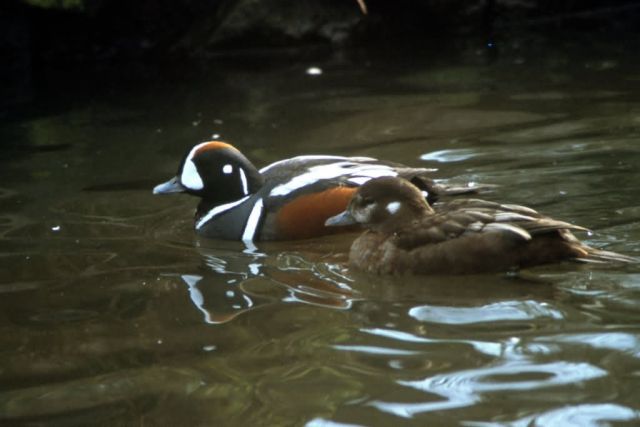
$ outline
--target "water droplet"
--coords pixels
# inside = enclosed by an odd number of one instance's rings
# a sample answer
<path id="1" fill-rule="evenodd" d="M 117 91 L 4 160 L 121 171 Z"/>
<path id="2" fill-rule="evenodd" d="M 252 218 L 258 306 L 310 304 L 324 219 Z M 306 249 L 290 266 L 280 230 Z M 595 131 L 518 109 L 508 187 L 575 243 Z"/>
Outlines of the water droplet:
<path id="1" fill-rule="evenodd" d="M 58 225 L 51 227 L 51 229 L 52 231 L 56 232 L 60 231 L 61 227 L 60 225 Z"/>
<path id="2" fill-rule="evenodd" d="M 310 67 L 306 70 L 306 74 L 314 76 L 320 75 L 324 72 L 323 71 L 321 68 L 317 67 L 313 66 L 315 67 Z"/>

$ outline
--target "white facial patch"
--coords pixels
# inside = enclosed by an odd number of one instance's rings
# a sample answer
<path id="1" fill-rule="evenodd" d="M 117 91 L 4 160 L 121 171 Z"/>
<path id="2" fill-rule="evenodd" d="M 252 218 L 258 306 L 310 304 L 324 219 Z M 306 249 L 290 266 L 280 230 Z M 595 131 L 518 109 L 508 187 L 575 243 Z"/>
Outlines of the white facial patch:
<path id="1" fill-rule="evenodd" d="M 207 142 L 196 145 L 192 148 L 187 157 L 184 164 L 182 172 L 180 176 L 180 182 L 187 188 L 193 190 L 201 190 L 204 186 L 202 179 L 199 174 L 196 167 L 195 163 L 193 162 L 193 158 L 198 150 L 204 145 L 209 144 Z"/>
<path id="2" fill-rule="evenodd" d="M 357 209 L 351 213 L 358 223 L 362 224 L 366 224 L 370 223 L 374 210 L 378 207 L 377 203 L 373 203 L 368 205 L 362 209 Z"/>
<path id="3" fill-rule="evenodd" d="M 201 178 L 193 161 L 190 158 L 185 162 L 180 179 L 181 183 L 187 188 L 194 190 L 201 190 L 204 186 L 203 182 Z"/>
<path id="4" fill-rule="evenodd" d="M 393 201 L 393 202 L 388 203 L 385 208 L 391 215 L 394 215 L 396 213 L 397 213 L 401 206 L 401 203 L 397 201 Z"/>
<path id="5" fill-rule="evenodd" d="M 271 196 L 283 196 L 289 194 L 294 191 L 322 180 L 328 180 L 340 177 L 344 177 L 348 180 L 357 184 L 361 184 L 369 179 L 386 176 L 398 176 L 391 166 L 375 164 L 361 164 L 348 161 L 344 161 L 310 167 L 307 172 L 294 177 L 289 181 L 273 188 L 270 193 Z"/>
<path id="6" fill-rule="evenodd" d="M 231 174 L 233 171 L 233 166 L 230 164 L 225 164 L 222 170 L 224 174 Z"/>

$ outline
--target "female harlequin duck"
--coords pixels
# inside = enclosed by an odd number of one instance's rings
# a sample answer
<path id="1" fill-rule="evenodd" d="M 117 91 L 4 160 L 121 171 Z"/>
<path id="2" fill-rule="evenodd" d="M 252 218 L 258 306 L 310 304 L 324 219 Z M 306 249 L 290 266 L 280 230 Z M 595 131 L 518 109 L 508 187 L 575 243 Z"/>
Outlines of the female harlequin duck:
<path id="1" fill-rule="evenodd" d="M 346 157 L 322 155 L 314 156 L 301 156 L 276 162 L 259 170 L 238 150 L 231 145 L 220 141 L 211 141 L 198 144 L 189 150 L 180 164 L 177 176 L 153 189 L 154 194 L 184 192 L 202 198 L 196 212 L 195 227 L 197 233 L 207 237 L 246 241 L 261 240 L 288 240 L 313 237 L 336 231 L 323 225 L 326 219 L 344 210 L 357 187 L 372 178 L 383 176 L 401 176 L 414 182 L 432 202 L 438 196 L 474 192 L 486 186 L 466 186 L 458 187 L 437 183 L 427 177 L 432 170 L 406 166 L 365 157 Z"/>
<path id="2" fill-rule="evenodd" d="M 360 224 L 368 229 L 352 243 L 349 259 L 351 265 L 367 272 L 379 274 L 420 274 L 435 273 L 460 274 L 504 271 L 567 260 L 636 262 L 633 258 L 615 253 L 592 248 L 580 242 L 569 230 L 587 231 L 585 228 L 546 217 L 527 207 L 501 204 L 475 199 L 460 199 L 449 201 L 439 210 L 435 210 L 426 203 L 419 189 L 404 179 L 392 177 L 371 179 L 357 190 L 346 211 L 327 220 L 327 226 Z"/>

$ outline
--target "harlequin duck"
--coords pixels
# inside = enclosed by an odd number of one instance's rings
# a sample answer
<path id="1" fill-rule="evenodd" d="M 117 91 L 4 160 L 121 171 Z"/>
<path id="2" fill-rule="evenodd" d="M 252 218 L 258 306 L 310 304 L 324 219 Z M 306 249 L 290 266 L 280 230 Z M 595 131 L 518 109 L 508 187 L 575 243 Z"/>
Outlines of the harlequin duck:
<path id="1" fill-rule="evenodd" d="M 347 157 L 324 155 L 300 156 L 276 162 L 259 170 L 238 150 L 230 144 L 218 140 L 196 144 L 185 154 L 175 177 L 153 189 L 154 194 L 184 192 L 201 198 L 196 212 L 195 229 L 198 234 L 208 237 L 245 241 L 264 240 L 289 240 L 313 237 L 337 231 L 324 225 L 326 219 L 344 210 L 357 187 L 372 178 L 383 176 L 401 176 L 414 182 L 433 202 L 437 196 L 473 192 L 489 186 L 450 186 L 435 182 L 427 177 L 433 170 L 418 168 L 412 168 L 399 164 L 381 161 L 367 157 Z"/>
<path id="2" fill-rule="evenodd" d="M 586 231 L 585 228 L 544 216 L 529 208 L 522 206 L 496 203 L 475 199 L 458 199 L 449 201 L 438 210 L 438 203 L 435 210 L 424 200 L 419 189 L 404 179 L 393 177 L 371 179 L 357 190 L 346 211 L 327 220 L 326 226 L 362 224 L 367 230 L 352 243 L 349 258 L 350 264 L 358 269 L 377 274 L 426 274 L 431 273 L 464 274 L 506 271 L 519 268 L 570 260 L 600 262 L 604 261 L 637 262 L 634 258 L 590 247 L 581 242 L 572 234 L 571 230 Z"/>

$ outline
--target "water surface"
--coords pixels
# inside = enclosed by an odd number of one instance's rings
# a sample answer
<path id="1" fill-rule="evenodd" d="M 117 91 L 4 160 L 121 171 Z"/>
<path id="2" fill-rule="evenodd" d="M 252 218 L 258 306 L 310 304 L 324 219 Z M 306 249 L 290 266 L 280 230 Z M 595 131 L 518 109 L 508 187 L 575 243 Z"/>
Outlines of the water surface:
<path id="1" fill-rule="evenodd" d="M 395 56 L 282 57 L 219 58 L 198 67 L 112 70 L 81 74 L 86 84 L 55 82 L 30 104 L 5 119 L 0 128 L 0 421 L 9 425 L 363 425 L 572 426 L 637 425 L 640 420 L 640 273 L 638 266 L 565 264 L 524 271 L 517 275 L 488 275 L 457 277 L 373 278 L 348 270 L 345 253 L 353 236 L 337 236 L 309 241 L 247 245 L 197 238 L 191 228 L 195 201 L 186 196 L 153 197 L 150 188 L 174 174 L 183 151 L 193 143 L 215 137 L 231 141 L 259 166 L 292 155 L 321 153 L 373 156 L 436 169 L 435 177 L 499 185 L 487 198 L 526 205 L 594 230 L 581 237 L 594 246 L 640 256 L 640 69 L 632 53 L 601 49 L 590 54 L 552 51 L 547 55 L 508 55 L 490 65 L 474 54 L 403 59 Z M 323 69 L 319 76 L 305 72 L 314 65 Z"/>

